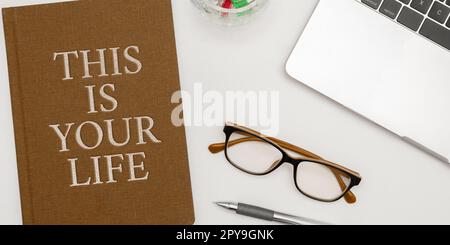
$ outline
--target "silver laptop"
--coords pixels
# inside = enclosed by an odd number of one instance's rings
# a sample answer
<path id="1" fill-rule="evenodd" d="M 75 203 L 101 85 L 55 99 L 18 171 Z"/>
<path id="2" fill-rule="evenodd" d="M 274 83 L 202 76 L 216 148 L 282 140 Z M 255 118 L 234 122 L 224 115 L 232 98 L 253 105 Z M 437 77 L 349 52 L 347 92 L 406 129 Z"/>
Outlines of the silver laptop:
<path id="1" fill-rule="evenodd" d="M 378 124 L 443 161 L 449 162 L 450 154 L 450 0 L 321 0 L 292 53 L 286 65 L 287 71 L 292 77 Z"/>

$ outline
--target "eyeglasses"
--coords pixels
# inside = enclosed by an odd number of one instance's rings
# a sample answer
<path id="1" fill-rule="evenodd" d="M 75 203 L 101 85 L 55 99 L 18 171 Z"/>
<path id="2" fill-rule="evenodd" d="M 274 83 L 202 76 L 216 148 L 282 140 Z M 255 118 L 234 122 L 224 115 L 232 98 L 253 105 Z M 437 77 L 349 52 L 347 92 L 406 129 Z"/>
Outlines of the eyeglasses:
<path id="1" fill-rule="evenodd" d="M 324 202 L 335 202 L 343 197 L 347 202 L 351 204 L 356 202 L 356 197 L 350 190 L 355 186 L 359 185 L 362 178 L 358 173 L 335 163 L 326 160 L 304 149 L 281 140 L 263 135 L 256 131 L 234 124 L 227 123 L 223 130 L 226 136 L 226 142 L 209 145 L 209 149 L 211 153 L 217 153 L 224 151 L 227 160 L 235 167 L 240 170 L 249 174 L 259 176 L 266 175 L 274 171 L 285 163 L 291 163 L 294 167 L 294 179 L 297 189 L 303 194 L 312 199 Z M 289 154 L 288 152 L 300 155 L 299 157 L 294 157 L 293 154 Z"/>

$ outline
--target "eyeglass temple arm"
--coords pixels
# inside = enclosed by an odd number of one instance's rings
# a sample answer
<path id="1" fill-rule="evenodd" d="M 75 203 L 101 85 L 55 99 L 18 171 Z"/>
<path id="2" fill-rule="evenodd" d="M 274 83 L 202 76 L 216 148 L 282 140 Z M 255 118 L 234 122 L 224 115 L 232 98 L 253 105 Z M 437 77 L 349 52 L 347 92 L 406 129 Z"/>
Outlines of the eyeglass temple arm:
<path id="1" fill-rule="evenodd" d="M 270 140 L 276 143 L 282 147 L 312 159 L 325 160 L 317 155 L 311 152 L 297 146 L 291 144 L 287 142 L 271 137 L 266 137 Z M 234 140 L 228 142 L 229 146 L 233 146 L 241 143 L 251 141 L 255 141 L 259 140 L 258 138 L 253 136 L 248 136 L 250 137 L 246 137 Z M 344 191 L 347 187 L 342 178 L 341 174 L 333 168 L 329 168 L 332 172 L 337 180 L 342 191 Z M 225 148 L 225 143 L 216 143 L 218 144 L 213 144 L 208 147 L 209 151 L 214 154 L 223 151 Z M 350 190 L 344 195 L 344 199 L 351 204 L 356 202 L 356 197 Z"/>

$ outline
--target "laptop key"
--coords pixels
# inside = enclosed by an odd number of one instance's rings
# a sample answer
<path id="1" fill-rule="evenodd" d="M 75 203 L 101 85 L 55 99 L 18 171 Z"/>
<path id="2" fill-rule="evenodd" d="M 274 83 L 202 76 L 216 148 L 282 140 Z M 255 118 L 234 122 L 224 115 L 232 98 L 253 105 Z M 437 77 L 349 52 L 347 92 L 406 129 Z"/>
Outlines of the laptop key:
<path id="1" fill-rule="evenodd" d="M 431 6 L 433 2 L 433 0 L 412 0 L 411 5 L 411 7 L 424 14 L 426 14 Z"/>
<path id="2" fill-rule="evenodd" d="M 426 19 L 419 31 L 420 34 L 439 44 L 445 48 L 450 50 L 450 30 L 444 27 L 429 19 Z"/>
<path id="3" fill-rule="evenodd" d="M 403 5 L 399 2 L 395 0 L 385 0 L 382 4 L 379 11 L 390 18 L 395 19 L 399 12 L 402 6 Z"/>
<path id="4" fill-rule="evenodd" d="M 380 5 L 382 1 L 383 0 L 362 0 L 362 4 L 363 3 L 374 9 L 378 9 L 378 8 Z"/>
<path id="5" fill-rule="evenodd" d="M 397 21 L 410 29 L 414 31 L 418 30 L 424 18 L 423 15 L 422 15 L 410 8 L 406 6 L 405 6 L 400 13 L 398 18 Z"/>
<path id="6" fill-rule="evenodd" d="M 429 15 L 429 17 L 442 24 L 444 24 L 446 20 L 450 13 L 450 8 L 436 1 L 433 5 L 428 15 Z"/>

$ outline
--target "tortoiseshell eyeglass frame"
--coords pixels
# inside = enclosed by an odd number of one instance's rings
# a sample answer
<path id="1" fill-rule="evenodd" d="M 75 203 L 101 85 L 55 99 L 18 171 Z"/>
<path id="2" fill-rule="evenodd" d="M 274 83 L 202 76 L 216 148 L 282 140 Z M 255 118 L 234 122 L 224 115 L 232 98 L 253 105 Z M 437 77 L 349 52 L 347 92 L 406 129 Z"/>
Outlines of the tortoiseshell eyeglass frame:
<path id="1" fill-rule="evenodd" d="M 294 169 L 294 179 L 296 187 L 302 194 L 312 199 L 324 202 L 334 202 L 344 197 L 347 203 L 352 204 L 356 202 L 356 196 L 351 191 L 352 188 L 356 186 L 361 182 L 362 178 L 359 173 L 335 163 L 328 161 L 313 153 L 304 149 L 273 137 L 266 136 L 256 131 L 236 124 L 227 123 L 224 128 L 226 139 L 224 143 L 210 144 L 209 149 L 211 153 L 217 153 L 224 151 L 227 159 L 233 166 L 242 171 L 252 175 L 258 175 L 260 176 L 270 174 L 285 163 L 289 163 L 293 165 Z M 233 162 L 228 155 L 228 148 L 243 142 L 254 141 L 259 141 L 259 140 L 263 141 L 271 145 L 280 151 L 283 158 L 267 171 L 262 173 L 257 173 L 246 170 Z M 332 199 L 324 199 L 316 197 L 302 191 L 297 182 L 297 168 L 304 162 L 311 162 L 323 165 L 329 168 L 335 177 L 342 191 L 341 195 Z M 247 137 L 231 140 L 229 139 L 233 133 L 240 134 Z M 289 150 L 304 157 L 293 157 L 285 150 Z M 347 186 L 342 177 L 346 177 L 350 178 L 350 182 Z"/>

